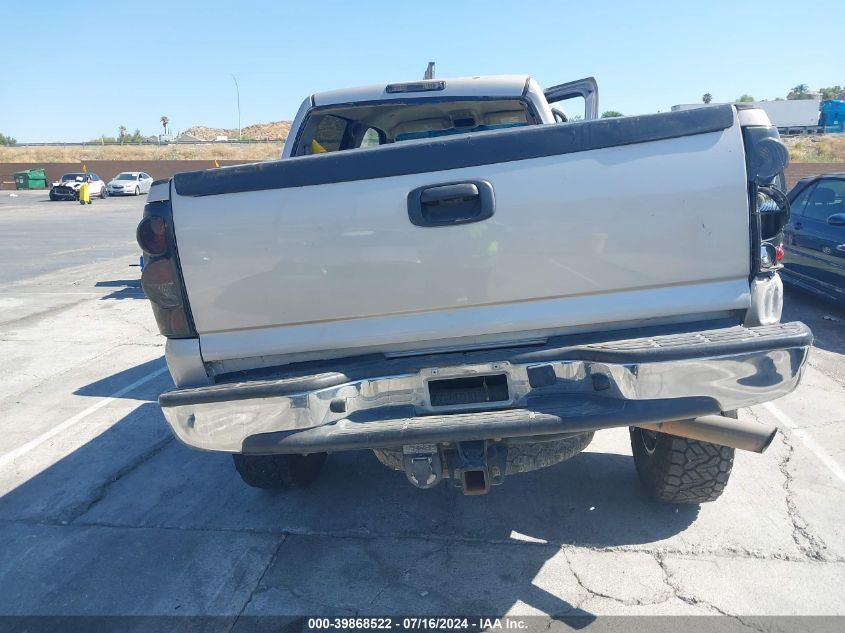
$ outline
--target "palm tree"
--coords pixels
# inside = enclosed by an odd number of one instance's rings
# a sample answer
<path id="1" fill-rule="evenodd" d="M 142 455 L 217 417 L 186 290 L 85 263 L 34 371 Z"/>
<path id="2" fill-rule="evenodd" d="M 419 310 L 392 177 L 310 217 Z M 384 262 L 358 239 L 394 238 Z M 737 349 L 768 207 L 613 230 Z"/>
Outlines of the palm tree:
<path id="1" fill-rule="evenodd" d="M 121 125 L 119 128 L 119 139 L 122 145 L 127 133 L 127 129 L 125 126 Z"/>
<path id="2" fill-rule="evenodd" d="M 702 97 L 702 102 L 705 104 L 710 104 L 712 100 L 712 95 L 709 93 L 705 93 Z"/>
<path id="3" fill-rule="evenodd" d="M 167 133 L 167 127 L 169 123 L 169 119 L 166 115 L 162 115 L 164 116 L 161 116 L 160 121 L 163 127 L 165 136 Z"/>

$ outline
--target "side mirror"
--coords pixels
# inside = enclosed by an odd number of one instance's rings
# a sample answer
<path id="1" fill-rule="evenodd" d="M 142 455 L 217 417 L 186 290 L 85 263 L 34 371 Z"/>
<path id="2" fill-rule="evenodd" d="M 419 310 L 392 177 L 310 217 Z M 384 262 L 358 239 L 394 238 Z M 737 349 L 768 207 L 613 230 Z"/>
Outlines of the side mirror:
<path id="1" fill-rule="evenodd" d="M 845 213 L 838 213 L 832 215 L 828 217 L 827 222 L 829 225 L 836 226 L 845 226 Z"/>

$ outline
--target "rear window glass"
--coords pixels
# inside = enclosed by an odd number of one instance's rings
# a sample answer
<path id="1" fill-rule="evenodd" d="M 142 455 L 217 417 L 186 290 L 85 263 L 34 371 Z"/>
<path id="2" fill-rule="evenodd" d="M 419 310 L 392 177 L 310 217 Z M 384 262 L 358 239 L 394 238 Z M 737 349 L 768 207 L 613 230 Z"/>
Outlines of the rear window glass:
<path id="1" fill-rule="evenodd" d="M 338 106 L 313 112 L 306 121 L 294 155 L 303 155 L 370 147 L 399 142 L 497 130 L 528 125 L 538 122 L 523 99 L 488 99 L 444 101 L 419 99 L 409 103 L 401 100 Z"/>

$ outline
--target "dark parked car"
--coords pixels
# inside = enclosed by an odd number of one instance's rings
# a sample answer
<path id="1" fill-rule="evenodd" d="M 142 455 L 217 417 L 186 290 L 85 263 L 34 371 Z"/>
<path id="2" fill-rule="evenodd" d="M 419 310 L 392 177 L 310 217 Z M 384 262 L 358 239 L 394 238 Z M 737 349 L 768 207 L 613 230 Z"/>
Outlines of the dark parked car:
<path id="1" fill-rule="evenodd" d="M 783 262 L 782 276 L 785 282 L 845 305 L 845 173 L 840 173 L 801 179 L 788 195 L 791 206 L 791 217 L 784 229 L 784 242 L 785 254 Z"/>

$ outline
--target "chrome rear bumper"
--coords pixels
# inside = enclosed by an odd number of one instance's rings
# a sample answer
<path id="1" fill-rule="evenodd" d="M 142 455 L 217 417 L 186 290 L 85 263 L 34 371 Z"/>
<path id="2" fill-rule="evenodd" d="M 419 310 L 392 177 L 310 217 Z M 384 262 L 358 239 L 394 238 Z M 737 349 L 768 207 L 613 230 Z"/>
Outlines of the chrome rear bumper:
<path id="1" fill-rule="evenodd" d="M 158 398 L 165 415 L 176 436 L 187 445 L 204 450 L 259 453 L 301 453 L 578 432 L 696 417 L 758 404 L 781 397 L 797 387 L 813 335 L 802 322 L 747 328 L 737 327 L 591 343 L 465 353 L 450 353 L 399 359 L 369 359 L 343 364 L 343 371 L 290 374 L 167 392 Z M 431 381 L 496 375 L 503 396 L 471 403 L 444 404 L 442 399 L 432 399 Z"/>

